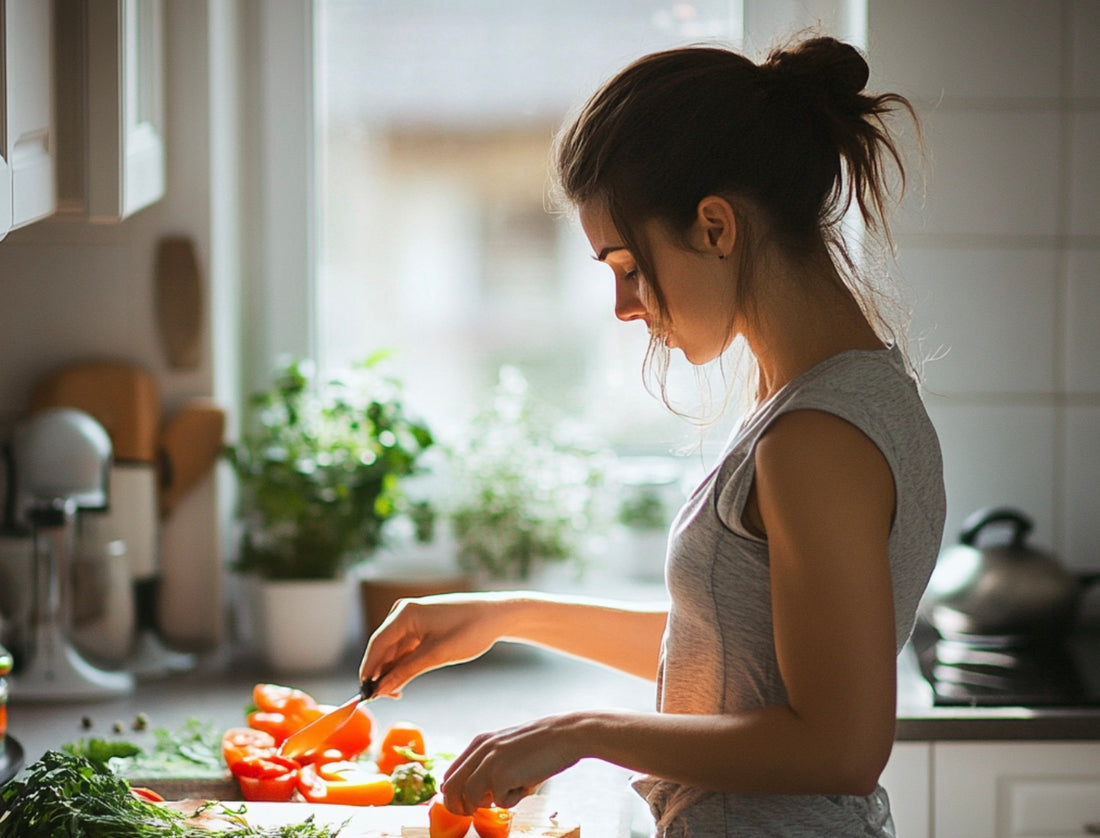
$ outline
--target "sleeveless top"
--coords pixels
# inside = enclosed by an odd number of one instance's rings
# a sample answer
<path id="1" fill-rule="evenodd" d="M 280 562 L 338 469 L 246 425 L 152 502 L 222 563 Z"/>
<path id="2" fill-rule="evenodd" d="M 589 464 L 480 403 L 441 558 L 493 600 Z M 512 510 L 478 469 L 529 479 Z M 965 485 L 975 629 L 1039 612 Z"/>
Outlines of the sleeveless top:
<path id="1" fill-rule="evenodd" d="M 671 713 L 732 714 L 788 702 L 774 647 L 767 543 L 743 528 L 742 515 L 753 481 L 755 446 L 773 421 L 785 412 L 803 409 L 824 411 L 850 422 L 870 438 L 885 457 L 895 480 L 896 507 L 888 544 L 895 610 L 895 642 L 899 652 L 911 634 L 918 604 L 933 569 L 941 543 L 945 511 L 941 453 L 937 437 L 898 347 L 881 350 L 852 350 L 830 357 L 784 386 L 750 414 L 730 440 L 717 465 L 695 490 L 672 524 L 666 570 L 671 607 L 662 646 L 657 691 L 657 710 Z M 634 780 L 634 788 L 646 799 L 656 820 L 658 836 L 893 836 L 886 792 L 880 787 L 868 797 L 832 795 L 738 795 L 701 790 L 646 776 Z"/>

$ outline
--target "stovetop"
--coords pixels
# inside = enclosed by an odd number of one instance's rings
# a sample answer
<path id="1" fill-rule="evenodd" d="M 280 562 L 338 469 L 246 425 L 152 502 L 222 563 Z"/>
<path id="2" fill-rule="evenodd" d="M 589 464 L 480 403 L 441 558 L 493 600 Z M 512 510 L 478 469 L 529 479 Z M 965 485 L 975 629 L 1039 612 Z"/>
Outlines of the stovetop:
<path id="1" fill-rule="evenodd" d="M 966 706 L 1087 707 L 1100 706 L 1100 636 L 1090 633 L 1077 633 L 1056 641 L 1042 641 L 1020 636 L 976 636 L 943 638 L 930 626 L 921 622 L 914 631 L 913 640 L 922 675 L 932 688 L 934 704 L 938 706 Z"/>

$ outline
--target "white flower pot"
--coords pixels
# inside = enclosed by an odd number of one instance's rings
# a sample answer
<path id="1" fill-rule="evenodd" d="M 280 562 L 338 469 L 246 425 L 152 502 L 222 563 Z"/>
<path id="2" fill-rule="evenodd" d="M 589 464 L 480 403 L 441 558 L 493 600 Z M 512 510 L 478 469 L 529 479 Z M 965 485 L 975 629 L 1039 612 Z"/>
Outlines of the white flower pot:
<path id="1" fill-rule="evenodd" d="M 247 580 L 245 589 L 251 626 L 250 633 L 267 663 L 278 674 L 314 674 L 332 671 L 344 657 L 348 649 L 351 590 L 345 577 L 333 579 L 311 580 L 272 580 L 253 578 Z"/>

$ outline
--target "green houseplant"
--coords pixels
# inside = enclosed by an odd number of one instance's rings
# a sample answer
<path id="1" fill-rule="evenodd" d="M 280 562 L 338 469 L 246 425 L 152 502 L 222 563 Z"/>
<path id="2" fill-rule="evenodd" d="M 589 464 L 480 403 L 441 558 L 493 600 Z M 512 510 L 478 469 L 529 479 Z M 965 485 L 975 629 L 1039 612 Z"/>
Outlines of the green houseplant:
<path id="1" fill-rule="evenodd" d="M 381 373 L 382 352 L 356 365 L 347 377 L 319 382 L 311 362 L 292 360 L 277 368 L 270 387 L 251 396 L 249 422 L 239 441 L 226 447 L 224 454 L 238 480 L 241 532 L 235 568 L 243 577 L 250 626 L 263 656 L 279 672 L 325 671 L 342 656 L 351 601 L 345 571 L 373 555 L 382 542 L 386 522 L 403 512 L 402 480 L 418 471 L 422 455 L 435 444 L 428 426 L 410 417 L 403 406 L 400 381 Z"/>
<path id="2" fill-rule="evenodd" d="M 583 540 L 601 525 L 600 489 L 605 477 L 608 454 L 603 446 L 584 435 L 579 428 L 539 412 L 528 397 L 526 380 L 517 369 L 503 366 L 490 406 L 472 421 L 469 432 L 449 449 L 451 495 L 447 511 L 458 547 L 460 566 L 477 579 L 528 582 L 536 571 L 547 564 L 573 563 L 579 570 L 583 564 Z"/>
<path id="3" fill-rule="evenodd" d="M 239 482 L 239 514 L 243 525 L 237 569 L 273 579 L 319 579 L 335 577 L 352 562 L 369 556 L 381 544 L 383 525 L 401 509 L 400 480 L 416 472 L 420 456 L 434 444 L 429 427 L 407 416 L 400 397 L 400 381 L 379 374 L 378 365 L 386 356 L 380 352 L 357 365 L 350 377 L 317 383 L 312 363 L 291 360 L 276 371 L 271 387 L 251 397 L 253 424 L 236 444 L 226 447 L 226 456 Z"/>

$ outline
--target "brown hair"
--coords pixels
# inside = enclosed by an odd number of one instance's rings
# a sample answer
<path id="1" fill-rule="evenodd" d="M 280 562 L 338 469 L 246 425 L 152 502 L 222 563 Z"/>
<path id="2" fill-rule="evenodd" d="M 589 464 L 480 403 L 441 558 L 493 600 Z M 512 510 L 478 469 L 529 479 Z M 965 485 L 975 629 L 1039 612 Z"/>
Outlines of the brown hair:
<path id="1" fill-rule="evenodd" d="M 895 167 L 905 188 L 902 160 L 883 118 L 901 108 L 916 120 L 912 106 L 902 95 L 864 93 L 870 70 L 862 55 L 853 47 L 829 37 L 815 37 L 773 51 L 759 64 L 730 49 L 708 46 L 678 48 L 647 55 L 628 66 L 601 88 L 556 139 L 554 155 L 559 194 L 573 205 L 602 200 L 626 246 L 631 250 L 664 318 L 668 314 L 641 229 L 644 222 L 657 219 L 686 240 L 700 200 L 710 194 L 727 198 L 750 233 L 743 242 L 765 234 L 797 258 L 825 250 L 883 338 L 895 337 L 858 279 L 855 262 L 840 232 L 840 222 L 854 199 L 868 231 L 890 241 L 885 210 L 890 191 L 887 175 Z M 668 352 L 655 338 L 647 355 L 647 366 L 656 357 L 662 361 L 661 392 Z M 752 247 L 741 251 L 742 276 L 751 290 Z M 752 304 L 750 290 L 741 295 L 737 305 Z M 752 229 L 751 221 L 759 216 L 762 229 Z"/>

